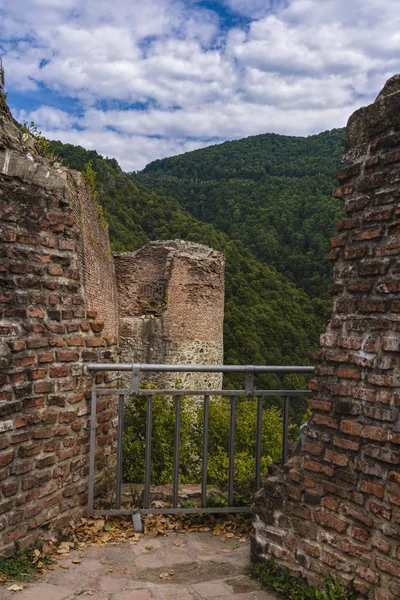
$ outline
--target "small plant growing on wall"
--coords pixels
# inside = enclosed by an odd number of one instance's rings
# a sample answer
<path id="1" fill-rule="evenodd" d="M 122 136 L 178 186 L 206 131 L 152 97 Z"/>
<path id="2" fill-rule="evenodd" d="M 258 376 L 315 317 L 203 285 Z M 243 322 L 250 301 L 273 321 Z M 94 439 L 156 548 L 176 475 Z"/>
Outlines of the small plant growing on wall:
<path id="1" fill-rule="evenodd" d="M 25 133 L 33 137 L 35 144 L 35 150 L 42 156 L 47 156 L 49 148 L 50 142 L 43 136 L 41 131 L 39 131 L 33 120 L 29 122 L 24 120 L 23 127 Z"/>
<path id="2" fill-rule="evenodd" d="M 87 187 L 90 191 L 93 197 L 96 201 L 96 208 L 100 222 L 103 228 L 107 230 L 108 228 L 108 224 L 104 214 L 103 209 L 98 200 L 98 194 L 96 186 L 96 173 L 93 168 L 93 164 L 91 160 L 86 164 L 85 168 L 82 172 L 83 177 Z"/>
<path id="3" fill-rule="evenodd" d="M 1 58 L 0 59 L 0 108 L 4 113 L 4 111 L 9 112 L 9 110 L 7 104 L 7 94 L 5 91 L 5 76 Z"/>

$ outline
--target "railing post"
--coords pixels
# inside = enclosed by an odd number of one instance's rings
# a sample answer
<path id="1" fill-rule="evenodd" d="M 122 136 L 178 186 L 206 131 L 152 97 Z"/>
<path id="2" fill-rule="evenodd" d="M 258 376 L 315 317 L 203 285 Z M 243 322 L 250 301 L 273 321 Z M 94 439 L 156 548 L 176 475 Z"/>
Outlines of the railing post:
<path id="1" fill-rule="evenodd" d="M 282 465 L 285 465 L 288 459 L 288 443 L 289 409 L 289 397 L 285 395 L 284 399 L 283 420 L 283 438 L 282 461 Z"/>
<path id="2" fill-rule="evenodd" d="M 91 406 L 90 429 L 90 444 L 89 459 L 88 504 L 88 509 L 89 515 L 93 515 L 94 505 L 94 480 L 95 458 L 96 432 L 96 419 L 97 397 L 96 390 L 97 389 L 93 388 L 91 396 Z"/>
<path id="3" fill-rule="evenodd" d="M 146 417 L 146 425 L 145 468 L 145 476 L 144 499 L 144 508 L 149 508 L 150 502 L 150 495 L 151 473 L 151 464 L 152 422 L 152 396 L 147 396 Z"/>
<path id="4" fill-rule="evenodd" d="M 257 406 L 257 414 L 256 437 L 256 456 L 255 479 L 255 493 L 260 489 L 261 469 L 262 438 L 262 427 L 263 405 L 263 397 L 259 396 Z"/>
<path id="5" fill-rule="evenodd" d="M 229 456 L 228 483 L 228 505 L 232 506 L 233 502 L 234 484 L 234 453 L 235 437 L 236 415 L 236 396 L 232 396 L 231 399 L 230 424 Z"/>
<path id="6" fill-rule="evenodd" d="M 180 449 L 181 407 L 181 397 L 179 394 L 176 398 L 176 404 L 175 427 L 175 441 L 174 456 L 173 479 L 173 506 L 175 509 L 178 505 L 179 485 L 179 471 Z"/>
<path id="7" fill-rule="evenodd" d="M 118 422 L 117 445 L 117 463 L 116 486 L 116 499 L 115 506 L 118 510 L 121 505 L 121 498 L 122 476 L 123 445 L 124 412 L 124 403 L 125 397 L 121 394 L 119 397 Z"/>
<path id="8" fill-rule="evenodd" d="M 207 478 L 208 456 L 208 436 L 209 414 L 209 396 L 205 395 L 204 397 L 203 422 L 203 444 L 202 467 L 202 476 L 201 499 L 201 507 L 204 508 L 206 507 L 207 497 Z"/>

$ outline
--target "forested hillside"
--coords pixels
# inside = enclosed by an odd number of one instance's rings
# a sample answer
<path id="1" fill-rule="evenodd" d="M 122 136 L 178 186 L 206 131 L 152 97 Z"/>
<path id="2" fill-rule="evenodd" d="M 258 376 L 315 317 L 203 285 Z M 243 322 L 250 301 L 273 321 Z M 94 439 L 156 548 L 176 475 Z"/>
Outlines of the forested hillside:
<path id="1" fill-rule="evenodd" d="M 329 314 L 329 304 L 325 291 L 330 275 L 330 266 L 326 258 L 329 246 L 329 238 L 334 232 L 336 219 L 341 216 L 341 206 L 330 198 L 341 153 L 342 131 L 333 131 L 306 139 L 267 135 L 228 143 L 153 163 L 140 174 L 124 174 L 115 159 L 105 159 L 95 152 L 60 142 L 51 142 L 51 150 L 62 158 L 65 165 L 84 171 L 90 163 L 95 171 L 98 198 L 108 222 L 112 246 L 116 250 L 135 250 L 150 240 L 180 238 L 206 244 L 224 252 L 226 256 L 226 303 L 224 332 L 225 362 L 231 364 L 309 364 Z M 279 387 L 284 384 L 270 377 L 263 383 Z M 241 385 L 243 381 L 230 378 L 229 385 Z M 307 159 L 315 174 L 307 174 Z M 297 385 L 303 385 L 301 378 L 297 378 Z"/>
<path id="2" fill-rule="evenodd" d="M 305 138 L 265 134 L 209 147 L 182 155 L 152 162 L 140 173 L 132 177 L 159 192 L 173 197 L 191 214 L 205 222 L 211 223 L 231 239 L 239 241 L 264 263 L 275 266 L 287 278 L 303 288 L 310 297 L 328 298 L 328 285 L 331 275 L 331 266 L 325 258 L 329 251 L 329 238 L 334 235 L 336 222 L 342 215 L 342 205 L 330 195 L 336 184 L 335 174 L 339 169 L 343 149 L 344 129 L 329 131 Z"/>

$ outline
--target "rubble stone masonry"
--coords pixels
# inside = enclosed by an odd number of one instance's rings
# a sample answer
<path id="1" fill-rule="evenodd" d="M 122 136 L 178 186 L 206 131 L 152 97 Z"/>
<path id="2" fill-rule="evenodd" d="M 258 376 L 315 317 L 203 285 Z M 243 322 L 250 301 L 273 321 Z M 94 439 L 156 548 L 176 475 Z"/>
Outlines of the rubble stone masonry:
<path id="1" fill-rule="evenodd" d="M 82 511 L 87 499 L 87 486 L 90 397 L 91 379 L 84 370 L 87 361 L 115 362 L 117 355 L 118 315 L 113 265 L 107 231 L 95 200 L 87 189 L 81 175 L 39 156 L 33 139 L 16 128 L 8 113 L 4 112 L 0 118 L 0 554 L 7 555 L 32 543 L 45 527 L 63 524 Z M 98 426 L 99 455 L 104 459 L 110 451 L 115 439 L 113 399 L 107 396 L 99 403 Z M 114 385 L 99 374 L 98 384 Z"/>
<path id="2" fill-rule="evenodd" d="M 332 319 L 325 334 L 321 336 L 321 348 L 317 355 L 316 376 L 311 385 L 313 394 L 310 404 L 313 414 L 302 453 L 288 462 L 283 472 L 266 480 L 265 486 L 258 494 L 254 505 L 255 531 L 252 541 L 253 561 L 275 556 L 280 564 L 307 578 L 310 584 L 320 586 L 327 570 L 344 583 L 352 585 L 362 597 L 377 600 L 394 600 L 400 597 L 400 264 L 400 93 L 395 78 L 383 91 L 375 103 L 358 111 L 350 118 L 347 129 L 343 167 L 338 176 L 340 186 L 334 192 L 334 197 L 344 202 L 347 217 L 338 223 L 338 235 L 333 239 L 330 257 L 334 262 L 334 280 L 330 289 L 334 302 Z"/>

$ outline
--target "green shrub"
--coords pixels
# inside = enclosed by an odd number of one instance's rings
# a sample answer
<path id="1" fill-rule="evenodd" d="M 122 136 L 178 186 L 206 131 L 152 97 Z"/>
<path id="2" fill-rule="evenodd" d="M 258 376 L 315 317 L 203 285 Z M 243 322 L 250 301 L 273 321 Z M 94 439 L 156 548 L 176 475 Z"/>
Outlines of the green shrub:
<path id="1" fill-rule="evenodd" d="M 174 437 L 175 415 L 175 401 L 171 398 L 155 396 L 153 400 L 152 452 L 151 465 L 151 482 L 156 485 L 171 483 L 173 474 Z M 253 492 L 255 476 L 255 456 L 257 403 L 257 399 L 239 399 L 237 403 L 235 447 L 235 491 L 242 496 Z M 230 403 L 228 398 L 214 397 L 210 399 L 209 420 L 208 483 L 219 488 L 226 487 L 229 457 Z M 201 478 L 202 437 L 203 427 L 203 402 L 187 397 L 182 399 L 181 426 L 180 483 L 199 483 Z M 143 482 L 145 465 L 145 440 L 146 396 L 129 399 L 125 407 L 124 448 L 123 470 L 125 482 Z M 282 418 L 280 410 L 274 407 L 264 408 L 262 426 L 262 472 L 266 472 L 268 464 L 280 459 L 282 444 Z"/>
<path id="2" fill-rule="evenodd" d="M 272 589 L 282 596 L 292 600 L 357 600 L 356 592 L 343 590 L 341 585 L 338 581 L 334 579 L 330 573 L 326 573 L 325 580 L 325 591 L 321 592 L 309 586 L 303 579 L 294 577 L 290 573 L 288 569 L 279 567 L 273 558 L 264 562 L 253 565 L 252 570 L 252 577 L 256 578 L 267 588 Z"/>

